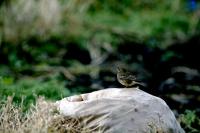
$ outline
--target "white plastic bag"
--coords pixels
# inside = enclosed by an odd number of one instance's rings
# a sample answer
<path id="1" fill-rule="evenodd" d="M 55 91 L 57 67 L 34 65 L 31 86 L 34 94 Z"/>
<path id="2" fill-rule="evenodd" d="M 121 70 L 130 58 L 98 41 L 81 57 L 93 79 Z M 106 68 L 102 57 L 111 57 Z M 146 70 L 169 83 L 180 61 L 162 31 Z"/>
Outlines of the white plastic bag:
<path id="1" fill-rule="evenodd" d="M 78 95 L 65 98 L 61 100 L 56 103 L 57 107 L 61 114 L 68 116 L 77 118 L 88 128 L 94 128 L 101 129 L 102 132 L 109 133 L 184 133 L 184 130 L 180 126 L 175 117 L 173 113 L 167 105 L 163 100 L 157 97 L 151 95 L 137 88 L 119 89 L 115 88 L 108 89 L 97 91 L 91 93 Z"/>

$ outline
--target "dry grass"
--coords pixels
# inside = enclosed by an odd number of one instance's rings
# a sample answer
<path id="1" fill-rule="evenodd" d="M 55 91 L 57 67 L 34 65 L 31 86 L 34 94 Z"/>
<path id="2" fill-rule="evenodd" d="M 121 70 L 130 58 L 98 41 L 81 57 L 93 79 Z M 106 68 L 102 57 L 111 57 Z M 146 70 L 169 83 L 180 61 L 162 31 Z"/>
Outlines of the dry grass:
<path id="1" fill-rule="evenodd" d="M 79 119 L 63 116 L 59 114 L 56 111 L 54 104 L 51 102 L 45 101 L 44 98 L 38 98 L 36 105 L 32 106 L 25 114 L 22 110 L 23 108 L 23 101 L 20 107 L 13 104 L 13 98 L 9 96 L 6 102 L 1 102 L 0 109 L 0 133 L 51 133 L 55 132 L 62 133 L 87 133 L 94 132 L 94 129 L 90 129 L 86 127 L 83 123 L 81 123 Z M 95 128 L 95 132 L 101 132 Z"/>

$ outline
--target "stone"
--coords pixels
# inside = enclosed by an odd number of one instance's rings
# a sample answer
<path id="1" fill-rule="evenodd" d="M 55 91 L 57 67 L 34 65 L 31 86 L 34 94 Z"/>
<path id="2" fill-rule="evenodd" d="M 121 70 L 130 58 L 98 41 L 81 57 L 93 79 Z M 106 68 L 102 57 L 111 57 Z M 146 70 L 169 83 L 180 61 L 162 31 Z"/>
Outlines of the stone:
<path id="1" fill-rule="evenodd" d="M 62 115 L 71 117 L 76 118 L 88 128 L 94 129 L 93 132 L 116 133 L 184 133 L 184 130 L 180 126 L 173 113 L 168 106 L 162 99 L 155 96 L 149 94 L 137 88 L 111 88 L 84 94 L 68 97 L 56 102 L 56 106 L 58 110 Z"/>

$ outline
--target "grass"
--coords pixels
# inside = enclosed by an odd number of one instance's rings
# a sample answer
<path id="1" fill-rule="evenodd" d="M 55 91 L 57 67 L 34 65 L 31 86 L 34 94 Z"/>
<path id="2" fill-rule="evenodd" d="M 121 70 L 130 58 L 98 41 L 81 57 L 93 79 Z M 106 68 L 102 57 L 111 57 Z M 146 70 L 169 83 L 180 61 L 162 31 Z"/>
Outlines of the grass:
<path id="1" fill-rule="evenodd" d="M 16 104 L 20 104 L 21 102 L 22 97 L 23 99 L 23 107 L 26 111 L 29 108 L 30 104 L 35 103 L 36 97 L 40 96 L 44 96 L 49 99 L 53 100 L 57 100 L 70 95 L 71 94 L 69 90 L 68 89 L 64 87 L 64 83 L 59 81 L 55 79 L 50 79 L 46 81 L 41 81 L 37 79 L 29 78 L 25 78 L 15 82 L 14 81 L 11 77 L 1 77 L 0 82 L 0 94 L 2 94 L 0 97 L 1 100 L 7 100 L 5 99 L 9 96 L 13 96 L 13 99 Z"/>
<path id="2" fill-rule="evenodd" d="M 11 132 L 15 133 L 22 132 L 22 133 L 27 132 L 38 132 L 42 130 L 43 133 L 47 128 L 47 124 L 46 123 L 51 119 L 51 115 L 49 111 L 50 107 L 50 103 L 45 103 L 46 105 L 41 101 L 44 101 L 40 99 L 36 105 L 31 107 L 28 113 L 23 113 L 23 102 L 22 102 L 21 106 L 15 106 L 13 103 L 13 99 L 12 97 L 8 97 L 8 99 L 5 103 L 1 103 L 1 107 L 0 126 L 0 132 L 7 132 L 7 133 Z"/>
<path id="3" fill-rule="evenodd" d="M 55 106 L 52 102 L 44 100 L 44 98 L 40 97 L 37 100 L 35 105 L 32 105 L 26 113 L 23 112 L 23 101 L 20 106 L 16 106 L 13 102 L 13 97 L 8 97 L 6 101 L 0 103 L 0 133 L 52 133 L 90 133 L 94 131 L 94 129 L 87 128 L 87 127 L 76 118 L 74 118 L 63 116 L 57 113 Z"/>
<path id="4" fill-rule="evenodd" d="M 183 115 L 182 113 L 179 118 L 179 120 L 182 126 L 185 130 L 187 133 L 199 133 L 200 131 L 200 127 L 199 129 L 200 125 L 200 118 L 196 113 L 195 111 L 190 110 L 186 110 Z"/>

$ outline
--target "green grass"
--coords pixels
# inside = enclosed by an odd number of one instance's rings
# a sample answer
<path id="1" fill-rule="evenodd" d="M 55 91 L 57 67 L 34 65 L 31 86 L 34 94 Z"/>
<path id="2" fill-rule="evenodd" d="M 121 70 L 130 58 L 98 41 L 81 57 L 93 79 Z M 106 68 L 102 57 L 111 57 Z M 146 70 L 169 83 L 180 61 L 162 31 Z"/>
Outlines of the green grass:
<path id="1" fill-rule="evenodd" d="M 179 118 L 179 120 L 182 126 L 185 130 L 187 133 L 199 133 L 200 131 L 200 127 L 199 129 L 200 125 L 200 118 L 196 113 L 195 111 L 190 110 L 186 110 L 183 115 L 182 113 Z"/>
<path id="2" fill-rule="evenodd" d="M 0 84 L 0 98 L 2 101 L 7 99 L 8 96 L 13 96 L 13 101 L 17 104 L 21 103 L 22 99 L 23 101 L 23 102 L 25 110 L 29 107 L 30 104 L 35 103 L 36 98 L 39 96 L 43 96 L 48 99 L 55 100 L 62 99 L 60 98 L 68 96 L 71 94 L 69 90 L 68 89 L 64 87 L 64 83 L 59 81 L 55 79 L 51 79 L 46 81 L 42 81 L 35 79 L 27 78 L 21 79 L 18 81 L 14 82 L 14 80 L 10 77 L 1 77 Z"/>

